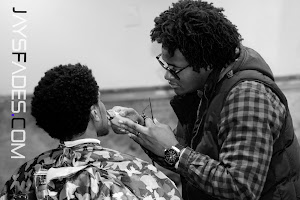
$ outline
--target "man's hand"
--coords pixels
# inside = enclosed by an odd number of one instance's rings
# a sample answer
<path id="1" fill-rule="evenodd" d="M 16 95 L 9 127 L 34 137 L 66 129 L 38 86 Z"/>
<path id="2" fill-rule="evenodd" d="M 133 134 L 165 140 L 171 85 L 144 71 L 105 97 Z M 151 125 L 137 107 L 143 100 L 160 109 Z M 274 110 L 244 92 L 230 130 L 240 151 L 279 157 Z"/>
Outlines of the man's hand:
<path id="1" fill-rule="evenodd" d="M 111 126 L 114 132 L 118 134 L 126 134 L 125 129 L 121 128 L 119 123 L 120 119 L 121 121 L 125 118 L 127 118 L 131 120 L 136 123 L 142 124 L 143 126 L 144 122 L 143 118 L 139 115 L 137 111 L 136 111 L 132 108 L 123 107 L 119 106 L 116 106 L 109 110 L 108 111 L 112 118 L 110 121 L 111 122 Z"/>
<path id="2" fill-rule="evenodd" d="M 119 124 L 124 124 L 120 126 L 125 129 L 129 136 L 135 141 L 145 148 L 157 155 L 157 156 L 164 157 L 164 151 L 166 148 L 170 148 L 171 146 L 175 146 L 178 142 L 176 139 L 174 134 L 169 126 L 158 122 L 155 118 L 153 122 L 150 118 L 146 118 L 145 121 L 145 126 L 142 126 L 129 120 L 128 119 L 119 121 Z"/>

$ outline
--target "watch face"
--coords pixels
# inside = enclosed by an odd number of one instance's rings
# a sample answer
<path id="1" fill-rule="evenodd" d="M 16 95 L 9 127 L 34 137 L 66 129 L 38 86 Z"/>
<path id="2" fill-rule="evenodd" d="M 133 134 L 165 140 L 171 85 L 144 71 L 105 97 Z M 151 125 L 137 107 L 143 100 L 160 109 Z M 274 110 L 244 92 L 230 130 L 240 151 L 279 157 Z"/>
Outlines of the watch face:
<path id="1" fill-rule="evenodd" d="M 179 157 L 177 152 L 173 149 L 167 149 L 165 153 L 165 160 L 168 164 L 173 165 L 176 163 Z"/>

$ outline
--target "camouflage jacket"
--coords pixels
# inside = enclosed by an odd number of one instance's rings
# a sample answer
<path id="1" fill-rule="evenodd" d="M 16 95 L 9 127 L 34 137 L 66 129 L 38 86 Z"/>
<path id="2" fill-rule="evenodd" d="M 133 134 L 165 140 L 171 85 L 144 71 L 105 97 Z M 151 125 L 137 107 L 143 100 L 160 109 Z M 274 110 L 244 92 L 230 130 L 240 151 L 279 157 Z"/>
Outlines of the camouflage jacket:
<path id="1" fill-rule="evenodd" d="M 17 199 L 15 200 L 28 199 L 48 199 L 52 200 L 77 199 L 145 199 L 168 199 L 177 200 L 181 199 L 180 193 L 173 182 L 164 174 L 151 164 L 135 157 L 102 147 L 97 143 L 83 143 L 68 147 L 63 144 L 61 144 L 55 149 L 43 153 L 19 167 L 16 172 L 6 183 L 1 193 L 0 200 Z M 45 172 L 44 175 L 37 176 L 41 172 Z"/>

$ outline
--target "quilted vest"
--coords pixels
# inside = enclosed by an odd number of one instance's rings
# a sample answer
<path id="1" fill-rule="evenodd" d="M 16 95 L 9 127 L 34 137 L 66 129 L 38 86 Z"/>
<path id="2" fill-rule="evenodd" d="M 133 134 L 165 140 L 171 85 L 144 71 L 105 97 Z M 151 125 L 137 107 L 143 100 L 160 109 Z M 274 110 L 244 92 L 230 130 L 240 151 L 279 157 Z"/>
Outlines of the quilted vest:
<path id="1" fill-rule="evenodd" d="M 286 108 L 286 117 L 279 137 L 273 145 L 273 153 L 269 169 L 266 180 L 260 199 L 300 199 L 300 150 L 298 142 L 294 132 L 291 116 L 288 107 L 287 101 L 284 95 L 274 81 L 273 75 L 268 65 L 258 53 L 251 49 L 246 47 L 242 47 L 240 57 L 233 67 L 217 84 L 212 98 L 208 101 L 207 109 L 205 108 L 203 117 L 197 117 L 197 110 L 200 99 L 196 93 L 189 94 L 184 97 L 175 96 L 171 101 L 171 105 L 179 120 L 176 136 L 179 142 L 183 145 L 191 147 L 193 150 L 209 156 L 213 159 L 219 160 L 220 145 L 217 139 L 218 129 L 217 124 L 220 119 L 220 114 L 225 100 L 230 90 L 235 86 L 243 81 L 256 81 L 261 83 L 272 89 L 272 90 L 280 99 Z M 200 199 L 216 199 L 207 195 L 202 191 L 196 188 L 181 176 L 183 199 Z"/>

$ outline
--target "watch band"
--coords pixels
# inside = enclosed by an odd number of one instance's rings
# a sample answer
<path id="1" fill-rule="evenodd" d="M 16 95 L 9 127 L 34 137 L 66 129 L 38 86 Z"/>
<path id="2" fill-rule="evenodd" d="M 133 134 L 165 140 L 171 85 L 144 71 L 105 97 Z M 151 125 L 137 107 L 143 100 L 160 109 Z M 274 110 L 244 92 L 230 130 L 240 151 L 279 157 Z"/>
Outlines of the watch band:
<path id="1" fill-rule="evenodd" d="M 182 144 L 177 143 L 175 146 L 176 148 L 180 150 L 180 154 L 182 151 L 186 146 L 180 145 Z"/>

